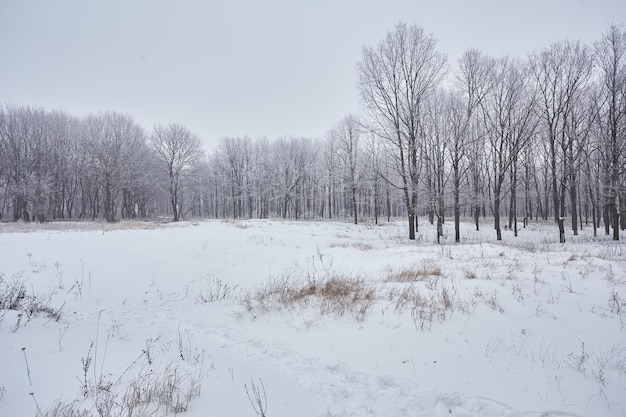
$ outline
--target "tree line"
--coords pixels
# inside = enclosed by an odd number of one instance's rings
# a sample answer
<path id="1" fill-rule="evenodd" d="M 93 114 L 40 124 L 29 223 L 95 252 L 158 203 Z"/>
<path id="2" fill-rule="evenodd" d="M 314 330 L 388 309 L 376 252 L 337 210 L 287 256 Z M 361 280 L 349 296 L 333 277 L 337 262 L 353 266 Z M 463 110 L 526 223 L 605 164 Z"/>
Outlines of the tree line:
<path id="1" fill-rule="evenodd" d="M 61 111 L 9 104 L 0 107 L 0 220 L 39 221 L 71 219 L 115 220 L 169 216 L 175 221 L 187 217 L 238 218 L 351 219 L 355 224 L 364 219 L 407 217 L 408 237 L 414 240 L 420 216 L 440 227 L 450 216 L 455 224 L 455 241 L 460 242 L 460 217 L 471 217 L 478 230 L 481 217 L 492 216 L 498 241 L 505 226 L 518 235 L 518 224 L 526 225 L 531 219 L 554 220 L 562 243 L 568 227 L 576 235 L 581 227 L 591 225 L 595 235 L 600 227 L 616 241 L 626 226 L 626 216 L 620 215 L 626 207 L 626 30 L 611 24 L 599 40 L 590 46 L 574 40 L 559 41 L 524 58 L 491 57 L 475 49 L 469 50 L 450 68 L 446 55 L 437 49 L 437 40 L 418 26 L 399 24 L 376 45 L 364 48 L 356 72 L 363 113 L 346 115 L 321 138 L 268 138 L 229 137 L 220 139 L 215 149 L 205 152 L 200 139 L 181 124 L 156 125 L 147 131 L 130 116 L 111 111 L 78 118 Z"/>

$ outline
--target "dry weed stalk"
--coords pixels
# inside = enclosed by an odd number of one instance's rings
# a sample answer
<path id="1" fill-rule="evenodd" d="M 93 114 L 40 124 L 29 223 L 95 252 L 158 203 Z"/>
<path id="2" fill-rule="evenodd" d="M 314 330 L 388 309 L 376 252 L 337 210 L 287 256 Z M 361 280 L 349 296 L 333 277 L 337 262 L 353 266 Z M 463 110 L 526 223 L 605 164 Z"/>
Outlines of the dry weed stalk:
<path id="1" fill-rule="evenodd" d="M 251 387 L 252 395 L 251 395 L 247 385 L 244 385 L 245 390 L 249 400 L 256 414 L 260 417 L 266 417 L 267 405 L 267 400 L 266 393 L 263 382 L 261 378 L 259 378 L 259 385 L 255 384 L 254 380 L 251 380 Z"/>

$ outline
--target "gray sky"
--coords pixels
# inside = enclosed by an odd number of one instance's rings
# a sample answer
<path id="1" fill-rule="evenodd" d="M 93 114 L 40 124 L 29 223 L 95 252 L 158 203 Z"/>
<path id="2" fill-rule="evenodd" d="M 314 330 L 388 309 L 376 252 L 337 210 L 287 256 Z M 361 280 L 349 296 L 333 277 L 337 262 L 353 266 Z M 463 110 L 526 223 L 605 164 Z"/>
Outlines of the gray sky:
<path id="1" fill-rule="evenodd" d="M 102 110 L 114 110 L 130 114 L 148 130 L 155 123 L 179 122 L 200 136 L 209 148 L 222 136 L 243 136 L 276 138 L 285 135 L 319 137 L 347 114 L 359 112 L 355 67 L 360 58 L 363 46 L 374 46 L 400 21 L 421 26 L 439 40 L 439 49 L 448 55 L 452 69 L 463 50 L 474 47 L 492 55 L 524 55 L 566 38 L 590 42 L 599 39 L 610 23 L 623 24 L 626 19 L 626 0 L 387 0 L 261 0 L 235 1 L 168 0 L 0 0 L 0 103 L 24 104 L 64 110 L 79 116 Z"/>

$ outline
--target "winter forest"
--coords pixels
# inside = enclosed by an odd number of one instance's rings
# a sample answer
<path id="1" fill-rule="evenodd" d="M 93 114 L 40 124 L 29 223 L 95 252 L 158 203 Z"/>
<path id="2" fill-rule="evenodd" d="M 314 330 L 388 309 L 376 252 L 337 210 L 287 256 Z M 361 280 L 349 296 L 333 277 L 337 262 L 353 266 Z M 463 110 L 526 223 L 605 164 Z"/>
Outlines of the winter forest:
<path id="1" fill-rule="evenodd" d="M 494 238 L 500 240 L 503 229 L 517 230 L 533 220 L 553 221 L 561 242 L 584 227 L 618 240 L 626 225 L 626 178 L 626 29 L 611 24 L 593 45 L 573 40 L 558 40 L 524 57 L 488 56 L 477 49 L 467 50 L 457 62 L 449 62 L 444 51 L 438 49 L 436 37 L 415 26 L 398 24 L 378 44 L 365 46 L 354 70 L 363 111 L 343 117 L 321 137 L 284 137 L 274 138 L 222 137 L 212 149 L 206 149 L 202 140 L 182 124 L 166 123 L 147 128 L 137 123 L 132 116 L 111 110 L 78 118 L 61 110 L 34 107 L 27 104 L 6 103 L 0 107 L 0 217 L 2 221 L 94 220 L 112 222 L 124 219 L 144 219 L 167 216 L 176 221 L 186 218 L 227 218 L 344 219 L 377 222 L 397 218 L 408 219 L 408 237 L 414 240 L 419 218 L 436 225 L 454 221 L 456 242 L 461 240 L 460 218 L 472 218 L 476 228 L 495 226 Z"/>

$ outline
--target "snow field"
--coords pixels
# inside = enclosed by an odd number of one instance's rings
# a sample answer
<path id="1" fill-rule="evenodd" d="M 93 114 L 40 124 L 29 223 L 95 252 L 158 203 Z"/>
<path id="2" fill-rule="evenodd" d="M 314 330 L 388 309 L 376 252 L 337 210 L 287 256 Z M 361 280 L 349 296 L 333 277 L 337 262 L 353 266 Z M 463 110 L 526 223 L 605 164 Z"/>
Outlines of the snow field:
<path id="1" fill-rule="evenodd" d="M 256 415 L 248 396 L 253 387 L 266 390 L 267 416 L 595 416 L 625 416 L 626 408 L 625 245 L 593 236 L 588 228 L 561 246 L 553 224 L 533 224 L 516 237 L 505 231 L 503 242 L 495 242 L 495 233 L 487 223 L 476 233 L 471 224 L 462 224 L 463 243 L 452 244 L 453 225 L 444 225 L 447 238 L 437 246 L 434 227 L 421 221 L 417 242 L 407 242 L 404 222 L 383 225 L 253 220 L 188 222 L 146 227 L 123 223 L 116 226 L 45 225 L 39 230 L 30 225 L 0 225 L 0 272 L 6 285 L 19 275 L 28 290 L 63 311 L 59 321 L 40 316 L 18 322 L 18 311 L 3 311 L 0 322 L 0 416 L 53 415 L 54 404 L 70 404 L 94 417 L 108 402 L 112 413 L 132 389 L 147 396 L 149 386 L 178 387 L 151 391 L 154 398 L 170 393 L 179 409 L 157 406 L 157 401 L 137 407 L 134 416 L 157 409 L 157 415 L 218 416 Z M 91 358 L 87 373 L 83 364 Z"/>

